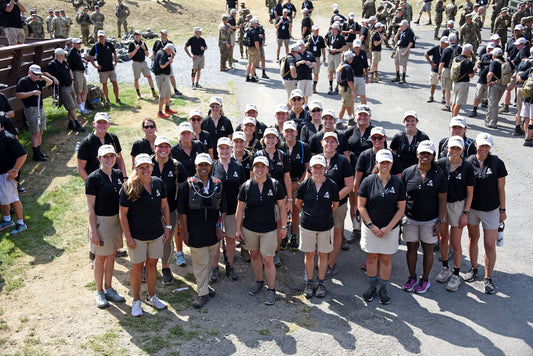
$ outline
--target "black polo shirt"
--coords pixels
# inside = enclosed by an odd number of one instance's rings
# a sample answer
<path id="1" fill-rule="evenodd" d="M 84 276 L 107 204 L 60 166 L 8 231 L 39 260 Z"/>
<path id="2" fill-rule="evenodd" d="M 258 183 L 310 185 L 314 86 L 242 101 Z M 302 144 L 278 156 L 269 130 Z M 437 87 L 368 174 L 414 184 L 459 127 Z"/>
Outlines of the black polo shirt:
<path id="1" fill-rule="evenodd" d="M 497 60 L 493 60 L 489 66 L 489 72 L 492 72 L 493 74 L 492 79 L 491 77 L 491 82 L 495 82 L 498 78 L 501 78 L 501 70 L 502 64 Z M 502 60 L 502 58 L 499 58 L 499 60 Z M 462 72 L 461 75 L 463 74 Z"/>
<path id="2" fill-rule="evenodd" d="M 229 163 L 227 172 L 219 159 L 212 163 L 211 176 L 219 179 L 222 183 L 225 195 L 227 215 L 231 215 L 235 214 L 237 206 L 237 199 L 235 199 L 238 195 L 241 186 L 246 180 L 243 166 L 233 158 L 232 158 Z"/>
<path id="3" fill-rule="evenodd" d="M 477 153 L 477 150 L 475 146 L 475 142 L 472 138 L 463 137 L 464 141 L 464 146 L 465 148 L 463 152 L 461 158 L 465 159 L 470 156 Z M 449 138 L 450 137 L 447 137 L 442 139 L 439 143 L 438 147 L 439 149 L 439 153 L 438 158 L 448 157 L 448 153 L 447 146 Z"/>
<path id="4" fill-rule="evenodd" d="M 204 50 L 201 49 L 201 47 L 207 48 L 207 45 L 204 39 L 205 38 L 200 37 L 192 36 L 187 41 L 185 45 L 187 47 L 191 46 L 191 53 L 194 55 L 200 56 L 204 54 Z"/>
<path id="5" fill-rule="evenodd" d="M 5 131 L 9 132 L 10 133 L 14 136 L 18 136 L 19 133 L 18 130 L 13 123 L 13 122 L 10 118 L 5 115 L 0 115 L 0 121 L 1 127 L 3 127 Z"/>
<path id="6" fill-rule="evenodd" d="M 20 9 L 17 3 L 15 2 L 12 11 L 7 13 L 6 8 L 9 3 L 9 0 L 5 0 L 0 3 L 0 14 L 2 22 L 2 27 L 7 28 L 23 28 L 24 23 L 23 22 Z"/>
<path id="7" fill-rule="evenodd" d="M 495 155 L 489 154 L 481 167 L 476 155 L 469 156 L 466 161 L 471 163 L 473 167 L 476 183 L 475 183 L 473 199 L 471 207 L 473 209 L 483 211 L 491 211 L 499 207 L 500 203 L 498 191 L 498 179 L 508 175 L 504 162 Z"/>
<path id="8" fill-rule="evenodd" d="M 302 63 L 302 64 L 296 66 L 297 72 L 297 80 L 312 80 L 313 78 L 313 68 L 308 66 L 308 65 Z M 304 53 L 298 53 L 296 57 L 296 62 L 303 60 L 304 61 L 308 61 L 312 63 L 316 62 L 316 60 L 312 53 L 308 51 L 304 51 Z"/>
<path id="9" fill-rule="evenodd" d="M 266 129 L 268 126 L 262 122 L 256 119 L 256 127 L 255 136 L 259 141 L 263 136 L 263 134 Z M 242 129 L 242 125 L 238 125 L 235 130 L 236 131 L 243 131 Z"/>
<path id="10" fill-rule="evenodd" d="M 248 33 L 250 37 L 251 41 L 251 46 L 249 47 L 255 47 L 255 42 L 258 42 L 259 46 L 260 48 L 262 43 L 262 38 L 258 36 L 261 34 L 261 29 L 260 31 L 259 27 L 255 28 L 252 26 L 249 31 Z"/>
<path id="11" fill-rule="evenodd" d="M 182 163 L 187 171 L 188 177 L 191 177 L 195 175 L 196 171 L 194 163 L 196 157 L 198 153 L 206 153 L 202 145 L 199 141 L 193 140 L 192 143 L 191 153 L 190 156 L 184 151 L 180 143 L 175 144 L 171 149 L 171 153 L 172 157 Z"/>
<path id="12" fill-rule="evenodd" d="M 95 196 L 95 204 L 94 208 L 96 216 L 113 216 L 119 213 L 119 196 L 121 188 L 122 188 L 123 176 L 121 171 L 117 169 L 112 169 L 111 178 L 110 181 L 109 176 L 100 169 L 97 169 L 89 175 L 85 183 L 85 194 Z"/>
<path id="13" fill-rule="evenodd" d="M 311 114 L 306 110 L 302 110 L 298 115 L 294 110 L 290 110 L 287 120 L 289 121 L 292 120 L 296 122 L 298 131 L 300 134 L 301 129 L 306 122 L 310 122 L 312 118 L 311 119 Z"/>
<path id="14" fill-rule="evenodd" d="M 302 176 L 305 171 L 305 165 L 309 162 L 311 157 L 311 153 L 308 145 L 302 141 L 298 140 L 293 147 L 291 152 L 289 152 L 289 148 L 286 142 L 281 145 L 279 149 L 283 150 L 288 157 L 289 163 L 291 180 L 293 181 L 297 180 Z"/>
<path id="15" fill-rule="evenodd" d="M 283 193 L 286 194 L 286 189 L 285 185 L 284 178 L 285 173 L 290 171 L 289 158 L 287 154 L 280 149 L 276 149 L 274 153 L 272 159 L 270 156 L 264 149 L 257 152 L 257 156 L 264 156 L 268 158 L 269 162 L 269 176 L 279 181 L 283 189 Z"/>
<path id="16" fill-rule="evenodd" d="M 66 57 L 67 60 L 70 67 L 72 71 L 85 71 L 85 66 L 84 64 L 80 53 L 76 48 L 72 47 L 69 51 Z"/>
<path id="17" fill-rule="evenodd" d="M 415 35 L 412 29 L 408 27 L 406 30 L 401 32 L 398 38 L 398 47 L 403 48 L 408 47 L 409 43 L 412 43 L 414 47 L 415 39 Z"/>
<path id="18" fill-rule="evenodd" d="M 370 136 L 371 131 L 374 126 L 370 124 L 364 131 L 362 136 L 359 129 L 356 125 L 349 128 L 345 131 L 345 136 L 347 148 L 350 152 L 350 162 L 354 170 L 359 156 L 363 151 L 369 148 L 373 147 L 372 142 Z"/>
<path id="19" fill-rule="evenodd" d="M 211 148 L 215 150 L 216 148 L 216 144 L 212 139 L 208 131 L 203 130 L 202 129 L 198 135 L 194 134 L 196 135 L 195 140 L 197 140 L 201 142 L 204 148 L 204 151 L 207 152 Z"/>
<path id="20" fill-rule="evenodd" d="M 162 49 L 161 49 L 159 50 L 158 50 L 154 58 L 153 71 L 155 75 L 159 75 L 162 74 L 166 75 L 170 75 L 171 71 L 171 66 L 170 64 L 163 68 L 161 66 L 166 64 L 169 60 L 169 57 L 166 52 Z"/>
<path id="21" fill-rule="evenodd" d="M 9 100 L 5 94 L 1 93 L 0 94 L 0 111 L 2 111 L 5 113 L 6 113 L 13 110 L 11 104 L 10 106 Z"/>
<path id="22" fill-rule="evenodd" d="M 238 200 L 245 203 L 245 208 L 243 226 L 247 229 L 255 232 L 262 233 L 270 232 L 277 229 L 277 224 L 275 216 L 274 208 L 279 200 L 283 200 L 285 196 L 281 182 L 267 178 L 263 185 L 262 191 L 260 193 L 258 185 L 255 179 L 251 179 L 241 186 L 238 196 Z"/>
<path id="23" fill-rule="evenodd" d="M 144 188 L 141 193 L 140 198 L 134 201 L 127 196 L 123 187 L 120 192 L 120 206 L 129 208 L 127 215 L 131 236 L 135 239 L 143 241 L 148 241 L 156 239 L 163 235 L 164 231 L 163 227 L 161 207 L 162 199 L 167 198 L 167 193 L 165 184 L 160 178 L 152 177 L 152 192 L 150 195 Z"/>
<path id="24" fill-rule="evenodd" d="M 301 26 L 302 34 L 303 38 L 311 34 L 312 22 L 310 17 L 309 16 L 305 16 L 302 20 Z M 305 32 L 303 32 L 303 29 L 306 28 Z"/>
<path id="25" fill-rule="evenodd" d="M 146 58 L 144 50 L 141 46 L 139 49 L 131 59 L 132 61 L 139 62 L 144 62 Z M 136 45 L 140 45 L 140 47 L 143 43 L 142 41 L 136 42 L 138 41 L 134 41 L 129 44 L 128 50 L 128 54 L 134 52 Z"/>
<path id="26" fill-rule="evenodd" d="M 485 53 L 479 59 L 481 63 L 479 67 L 478 76 L 478 83 L 483 84 L 487 84 L 487 75 L 489 71 L 489 67 L 492 62 L 492 56 L 489 54 Z"/>
<path id="27" fill-rule="evenodd" d="M 277 32 L 277 38 L 280 39 L 290 39 L 290 26 L 291 22 L 289 17 L 285 18 L 282 16 L 276 21 L 276 25 L 278 25 Z"/>
<path id="28" fill-rule="evenodd" d="M 47 67 L 46 67 L 45 71 L 53 75 L 58 80 L 60 85 L 66 87 L 72 85 L 72 78 L 70 72 L 70 68 L 66 61 L 59 62 L 56 58 L 48 63 Z"/>
<path id="29" fill-rule="evenodd" d="M 443 54 L 446 49 L 442 49 L 441 44 L 434 46 L 429 50 L 425 53 L 432 58 L 432 63 L 436 64 L 436 66 L 431 68 L 432 73 L 433 72 L 438 73 L 438 68 Z"/>
<path id="30" fill-rule="evenodd" d="M 312 34 L 306 38 L 307 50 L 309 50 L 317 60 L 318 63 L 318 58 L 320 58 L 322 54 L 322 50 L 326 47 L 325 41 L 323 37 L 319 35 L 315 38 Z"/>
<path id="31" fill-rule="evenodd" d="M 379 45 L 374 45 L 374 42 L 377 41 L 377 42 L 381 41 L 381 34 L 384 32 L 376 32 L 378 31 L 374 32 L 371 39 L 372 47 L 372 52 L 381 52 L 382 50 L 382 43 L 377 44 Z"/>
<path id="32" fill-rule="evenodd" d="M 168 44 L 173 44 L 173 42 L 169 40 L 163 43 L 160 39 L 158 39 L 154 42 L 152 52 L 155 53 L 161 49 L 162 49 Z"/>
<path id="33" fill-rule="evenodd" d="M 472 62 L 467 58 L 464 55 L 460 54 L 453 60 L 458 61 L 463 61 L 461 65 L 460 74 L 459 78 L 457 82 L 469 82 L 470 80 L 469 74 L 474 73 L 474 67 Z M 497 61 L 493 61 L 493 63 L 495 62 Z M 491 65 L 492 67 L 492 62 Z"/>
<path id="34" fill-rule="evenodd" d="M 345 187 L 344 179 L 349 177 L 353 177 L 353 171 L 351 166 L 347 158 L 342 155 L 337 153 L 331 158 L 328 166 L 325 173 L 326 177 L 331 178 L 336 184 L 339 190 Z M 339 201 L 339 205 L 343 205 L 348 200 L 348 195 Z"/>
<path id="35" fill-rule="evenodd" d="M 408 217 L 418 221 L 429 221 L 438 218 L 439 210 L 439 193 L 447 193 L 447 178 L 444 172 L 439 169 L 433 167 L 427 172 L 424 180 L 422 181 L 417 165 L 413 165 L 402 172 L 401 179 L 406 187 L 407 197 L 406 210 L 405 212 Z"/>
<path id="36" fill-rule="evenodd" d="M 321 142 L 324 136 L 324 132 L 322 130 L 311 136 L 309 142 L 309 146 L 312 154 L 318 154 L 323 152 L 323 148 Z M 337 133 L 338 141 L 338 145 L 336 150 L 341 156 L 348 148 L 346 140 L 345 133 L 337 130 L 334 130 L 335 133 Z"/>
<path id="37" fill-rule="evenodd" d="M 5 130 L 0 130 L 0 152 L 3 152 L 0 156 L 0 174 L 5 174 L 14 167 L 16 160 L 20 157 L 25 155 L 26 153 L 25 149 L 15 136 Z"/>
<path id="38" fill-rule="evenodd" d="M 280 2 L 279 2 L 275 5 L 274 10 L 274 11 L 278 17 L 281 17 L 283 12 L 283 4 Z"/>
<path id="39" fill-rule="evenodd" d="M 97 71 L 101 72 L 114 71 L 114 65 L 113 67 L 115 49 L 112 43 L 105 41 L 105 44 L 98 42 L 93 46 L 89 53 L 93 58 L 96 56 L 97 63 L 103 68 Z"/>
<path id="40" fill-rule="evenodd" d="M 399 167 L 402 171 L 407 168 L 414 164 L 418 164 L 417 152 L 417 148 L 420 142 L 425 140 L 429 140 L 429 137 L 423 132 L 417 129 L 417 132 L 410 143 L 409 142 L 406 132 L 404 131 L 397 133 L 393 138 L 390 145 L 390 149 L 396 151 L 396 156 L 398 163 Z"/>
<path id="41" fill-rule="evenodd" d="M 369 148 L 361 153 L 358 158 L 356 165 L 355 171 L 364 173 L 362 179 L 363 179 L 370 175 L 375 165 L 376 158 L 374 157 L 376 156 L 373 150 L 373 148 Z M 394 159 L 394 161 L 390 171 L 391 175 L 396 175 L 401 173 L 403 171 L 399 168 L 398 161 L 395 156 Z M 393 157 L 395 155 L 393 152 Z"/>
<path id="42" fill-rule="evenodd" d="M 35 82 L 28 76 L 20 78 L 17 84 L 16 92 L 29 92 L 34 90 L 38 90 L 42 91 L 46 86 L 45 80 L 39 79 Z M 33 95 L 26 98 L 21 99 L 23 103 L 25 108 L 32 107 L 37 107 L 39 103 L 38 100 L 40 97 L 40 105 L 42 108 L 43 100 L 42 95 L 38 97 Z"/>
<path id="43" fill-rule="evenodd" d="M 305 179 L 299 186 L 296 193 L 296 199 L 302 200 L 303 204 L 301 212 L 301 226 L 306 229 L 312 231 L 326 231 L 331 229 L 334 225 L 333 213 L 332 208 L 332 202 L 339 202 L 339 190 L 334 181 L 327 177 L 317 192 L 316 186 L 312 178 Z"/>
<path id="44" fill-rule="evenodd" d="M 283 9 L 287 9 L 288 11 L 288 17 L 292 18 L 291 19 L 296 16 L 296 8 L 294 4 L 290 3 L 286 3 L 283 5 Z"/>
<path id="45" fill-rule="evenodd" d="M 233 134 L 234 131 L 231 122 L 227 117 L 223 115 L 220 117 L 216 126 L 215 125 L 214 121 L 210 115 L 204 118 L 201 125 L 201 129 L 207 131 L 210 135 L 215 145 L 219 138 L 224 137 L 228 137 Z"/>
<path id="46" fill-rule="evenodd" d="M 438 166 L 444 171 L 448 178 L 448 187 L 447 202 L 452 203 L 464 200 L 466 199 L 467 191 L 467 186 L 475 186 L 475 182 L 474 171 L 471 163 L 464 160 L 461 165 L 452 172 L 450 172 L 450 163 L 448 158 L 442 158 L 437 161 Z"/>
<path id="47" fill-rule="evenodd" d="M 340 49 L 347 44 L 346 43 L 344 36 L 343 37 L 339 30 L 339 32 L 337 36 L 333 36 L 333 34 L 332 34 L 326 38 L 326 42 L 329 47 L 333 49 Z"/>
<path id="48" fill-rule="evenodd" d="M 169 158 L 163 166 L 163 170 L 161 172 L 159 165 L 156 160 L 155 155 L 152 159 L 153 164 L 154 163 L 153 167 L 152 176 L 160 178 L 164 182 L 167 189 L 167 199 L 169 206 L 169 211 L 172 212 L 177 209 L 177 194 L 178 186 L 182 183 L 186 181 L 188 177 L 187 171 L 182 163 L 176 160 Z"/>
<path id="49" fill-rule="evenodd" d="M 246 180 L 250 179 L 251 171 L 252 171 L 254 155 L 253 153 L 246 150 L 245 149 L 244 154 L 242 159 L 239 163 L 242 165 L 244 172 L 245 180 Z"/>
<path id="50" fill-rule="evenodd" d="M 354 76 L 359 77 L 363 77 L 365 73 L 364 70 L 369 67 L 368 63 L 368 59 L 365 51 L 364 50 L 360 50 L 359 54 L 355 54 L 355 56 L 350 64 L 353 70 Z"/>
<path id="51" fill-rule="evenodd" d="M 444 63 L 444 68 L 451 68 L 451 64 L 450 61 L 456 56 L 462 52 L 462 48 L 456 44 L 452 44 L 449 46 L 444 50 L 440 59 L 440 63 Z"/>
<path id="52" fill-rule="evenodd" d="M 285 64 L 285 68 L 284 73 L 288 73 L 284 76 L 282 76 L 282 79 L 285 80 L 296 80 L 296 78 L 292 78 L 290 71 L 291 66 L 296 68 L 296 60 L 295 56 L 291 53 L 290 53 L 286 55 Z"/>
<path id="53" fill-rule="evenodd" d="M 345 23 L 344 30 L 348 30 L 347 31 L 351 29 L 355 31 L 353 32 L 360 32 L 362 31 L 362 27 L 356 22 L 349 22 L 349 21 Z M 352 33 L 354 34 L 349 34 L 345 36 L 346 43 L 347 42 L 353 43 L 356 38 L 356 33 Z"/>
<path id="54" fill-rule="evenodd" d="M 306 121 L 303 125 L 299 131 L 300 140 L 301 140 L 306 143 L 309 144 L 310 140 L 311 137 L 319 131 L 322 130 L 322 124 L 319 124 L 319 128 L 318 131 L 315 125 L 315 124 L 310 121 Z"/>
<path id="55" fill-rule="evenodd" d="M 100 139 L 93 133 L 91 133 L 82 140 L 78 149 L 77 159 L 84 160 L 86 161 L 85 171 L 89 174 L 98 169 L 100 164 L 97 158 L 98 154 L 98 150 L 102 143 Z M 104 138 L 104 143 L 113 145 L 117 154 L 122 151 L 118 137 L 114 134 L 107 132 Z M 113 168 L 119 169 L 117 162 Z"/>
<path id="56" fill-rule="evenodd" d="M 398 201 L 406 201 L 406 190 L 404 185 L 398 176 L 392 175 L 385 187 L 384 187 L 378 174 L 372 174 L 365 178 L 362 182 L 357 195 L 367 199 L 365 207 L 373 224 L 380 228 L 380 229 L 388 225 L 398 210 L 397 205 Z M 399 223 L 394 226 L 398 226 Z"/>
<path id="57" fill-rule="evenodd" d="M 130 155 L 134 157 L 135 157 L 139 154 L 144 153 L 148 154 L 151 156 L 155 153 L 151 146 L 150 142 L 144 137 L 133 143 Z"/>

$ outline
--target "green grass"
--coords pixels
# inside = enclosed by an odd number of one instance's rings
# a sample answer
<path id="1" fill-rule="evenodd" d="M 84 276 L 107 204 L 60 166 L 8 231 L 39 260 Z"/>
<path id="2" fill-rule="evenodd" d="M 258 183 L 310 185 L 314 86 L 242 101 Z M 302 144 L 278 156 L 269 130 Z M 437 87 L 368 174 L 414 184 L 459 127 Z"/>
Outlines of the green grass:
<path id="1" fill-rule="evenodd" d="M 127 349 L 118 347 L 119 336 L 116 331 L 111 330 L 97 335 L 93 335 L 89 337 L 87 342 L 83 346 L 87 349 L 89 349 L 95 353 L 95 354 L 107 356 L 108 355 L 128 355 L 129 353 Z"/>
<path id="2" fill-rule="evenodd" d="M 94 281 L 90 281 L 92 282 L 87 283 L 84 287 L 88 289 L 90 291 L 95 291 L 97 290 L 96 286 L 96 282 Z"/>
<path id="3" fill-rule="evenodd" d="M 170 338 L 175 337 L 176 337 L 183 340 L 189 341 L 193 339 L 195 339 L 202 334 L 201 331 L 197 330 L 185 330 L 181 325 L 177 325 L 172 327 L 168 330 L 169 332 L 167 336 Z"/>
<path id="4" fill-rule="evenodd" d="M 156 330 L 162 330 L 166 322 L 170 320 L 170 316 L 166 316 L 164 313 L 165 312 L 152 315 L 147 314 L 140 318 L 129 315 L 123 317 L 119 320 L 118 324 L 123 328 L 129 332 L 135 331 L 138 332 L 148 332 Z"/>
<path id="5" fill-rule="evenodd" d="M 267 328 L 262 328 L 257 331 L 258 334 L 263 336 L 267 336 L 271 335 L 271 331 Z"/>
<path id="6" fill-rule="evenodd" d="M 152 354 L 162 349 L 170 347 L 172 345 L 171 344 L 169 340 L 160 336 L 156 336 L 151 339 L 151 340 L 147 342 L 142 345 L 142 349 L 148 353 L 148 354 Z"/>

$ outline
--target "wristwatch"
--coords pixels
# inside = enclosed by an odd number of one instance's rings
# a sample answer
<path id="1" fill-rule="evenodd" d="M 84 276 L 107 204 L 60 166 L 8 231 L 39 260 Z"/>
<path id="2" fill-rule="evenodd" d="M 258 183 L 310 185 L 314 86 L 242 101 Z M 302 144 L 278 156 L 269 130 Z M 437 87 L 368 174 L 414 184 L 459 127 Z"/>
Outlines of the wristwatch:
<path id="1" fill-rule="evenodd" d="M 465 211 L 467 210 L 463 211 L 463 214 L 468 216 L 469 215 L 469 211 Z"/>
<path id="2" fill-rule="evenodd" d="M 366 224 L 368 228 L 371 228 L 373 225 L 373 223 L 371 222 L 369 222 Z"/>
<path id="3" fill-rule="evenodd" d="M 444 220 L 442 219 L 437 219 L 437 223 L 443 224 L 444 222 Z"/>
<path id="4" fill-rule="evenodd" d="M 282 225 L 281 228 L 282 229 L 287 229 L 287 226 L 286 225 Z"/>
<path id="5" fill-rule="evenodd" d="M 172 229 L 172 225 L 168 225 L 164 226 L 165 228 L 166 229 L 172 230 L 170 229 Z"/>

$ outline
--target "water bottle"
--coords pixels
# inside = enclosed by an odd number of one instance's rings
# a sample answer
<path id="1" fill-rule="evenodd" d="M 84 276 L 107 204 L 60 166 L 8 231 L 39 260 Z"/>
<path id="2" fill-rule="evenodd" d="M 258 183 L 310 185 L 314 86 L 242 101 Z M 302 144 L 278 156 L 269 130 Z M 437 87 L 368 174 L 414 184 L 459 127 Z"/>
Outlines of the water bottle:
<path id="1" fill-rule="evenodd" d="M 75 151 L 78 152 L 81 142 L 77 142 L 75 147 Z"/>
<path id="2" fill-rule="evenodd" d="M 504 245 L 504 233 L 505 223 L 503 222 L 499 225 L 498 229 L 497 240 L 497 246 L 499 247 L 503 247 Z"/>

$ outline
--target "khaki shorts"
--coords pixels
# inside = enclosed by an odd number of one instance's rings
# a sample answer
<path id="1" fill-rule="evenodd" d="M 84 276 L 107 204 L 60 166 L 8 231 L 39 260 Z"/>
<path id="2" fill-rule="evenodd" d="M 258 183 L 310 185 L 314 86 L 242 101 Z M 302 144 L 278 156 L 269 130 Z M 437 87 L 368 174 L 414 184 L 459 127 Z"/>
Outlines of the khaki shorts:
<path id="1" fill-rule="evenodd" d="M 308 97 L 312 96 L 312 92 L 313 84 L 312 80 L 298 80 L 297 83 L 297 88 L 303 91 L 304 97 Z"/>
<path id="2" fill-rule="evenodd" d="M 372 59 L 371 64 L 374 65 L 378 65 L 381 60 L 381 51 L 372 51 Z"/>
<path id="3" fill-rule="evenodd" d="M 453 84 L 453 103 L 457 105 L 465 105 L 467 101 L 468 97 L 469 82 L 457 82 Z"/>
<path id="4" fill-rule="evenodd" d="M 365 78 L 363 77 L 354 77 L 354 86 L 355 92 L 357 96 L 366 96 L 366 85 Z"/>
<path id="5" fill-rule="evenodd" d="M 421 12 L 430 12 L 431 10 L 431 1 L 426 1 L 428 2 L 424 2 L 422 7 L 420 11 Z"/>
<path id="6" fill-rule="evenodd" d="M 236 36 L 235 32 L 233 32 L 229 39 L 230 46 L 232 46 L 233 47 L 236 43 Z"/>
<path id="7" fill-rule="evenodd" d="M 437 218 L 429 221 L 419 221 L 412 219 L 408 217 L 404 217 L 403 224 L 403 233 L 402 235 L 405 242 L 422 242 L 432 244 L 437 242 L 437 236 L 433 234 L 433 229 L 436 224 Z"/>
<path id="8" fill-rule="evenodd" d="M 441 75 L 441 89 L 444 90 L 452 90 L 452 85 L 453 83 L 450 78 L 450 69 L 448 68 L 443 68 Z"/>
<path id="9" fill-rule="evenodd" d="M 108 79 L 112 82 L 116 82 L 117 80 L 117 76 L 115 70 L 111 70 L 113 71 L 99 72 L 99 79 L 101 84 L 106 84 L 108 80 Z"/>
<path id="10" fill-rule="evenodd" d="M 90 251 L 96 255 L 101 256 L 106 256 L 113 255 L 116 250 L 123 247 L 122 229 L 120 223 L 118 214 L 111 216 L 96 216 L 96 227 L 104 246 L 96 245 L 90 242 Z M 89 242 L 92 232 L 91 228 L 89 225 Z"/>
<path id="11" fill-rule="evenodd" d="M 480 99 L 487 98 L 488 90 L 488 85 L 486 84 L 477 83 L 476 88 L 475 99 Z"/>
<path id="12" fill-rule="evenodd" d="M 430 85 L 437 85 L 439 81 L 438 80 L 438 73 L 432 71 L 430 72 L 429 81 Z"/>
<path id="13" fill-rule="evenodd" d="M 235 238 L 236 234 L 236 215 L 234 214 L 232 215 L 226 215 L 225 219 L 224 220 L 224 232 L 226 237 Z"/>
<path id="14" fill-rule="evenodd" d="M 60 93 L 59 93 L 62 103 L 67 111 L 74 110 L 77 108 L 77 104 L 76 93 L 75 93 L 73 85 L 71 85 L 67 87 L 61 86 L 60 89 Z"/>
<path id="15" fill-rule="evenodd" d="M 271 257 L 275 255 L 276 248 L 278 243 L 277 234 L 277 229 L 269 232 L 264 233 L 254 232 L 243 227 L 242 231 L 245 243 L 244 247 L 249 251 L 254 251 L 259 250 L 262 255 Z"/>
<path id="16" fill-rule="evenodd" d="M 498 229 L 499 225 L 499 221 L 500 215 L 499 208 L 489 211 L 483 211 L 472 209 L 471 208 L 468 217 L 468 225 L 479 225 L 481 221 L 483 229 L 489 230 L 493 230 Z"/>
<path id="17" fill-rule="evenodd" d="M 135 249 L 128 248 L 129 253 L 130 257 L 130 263 L 135 264 L 143 263 L 147 258 L 154 259 L 159 259 L 163 257 L 163 237 L 161 236 L 153 240 L 145 241 L 134 239 L 135 245 L 136 245 Z"/>
<path id="18" fill-rule="evenodd" d="M 455 227 L 459 227 L 459 220 L 463 213 L 465 205 L 465 200 L 461 201 L 459 201 L 451 203 L 447 203 L 445 215 L 444 220 L 447 221 L 450 226 Z"/>
<path id="19" fill-rule="evenodd" d="M 284 46 L 288 47 L 290 43 L 290 39 L 277 39 L 277 46 L 280 47 Z"/>
<path id="20" fill-rule="evenodd" d="M 334 228 L 339 228 L 343 226 L 346 217 L 348 206 L 347 208 L 347 203 L 343 203 L 345 204 L 339 206 L 333 213 L 334 223 Z"/>
<path id="21" fill-rule="evenodd" d="M 88 91 L 87 87 L 86 78 L 83 71 L 73 71 L 74 81 L 74 89 L 76 93 L 80 93 Z"/>
<path id="22" fill-rule="evenodd" d="M 520 114 L 522 118 L 529 118 L 533 117 L 533 105 L 529 104 L 531 103 L 524 102 L 521 109 Z"/>
<path id="23" fill-rule="evenodd" d="M 203 55 L 196 55 L 193 59 L 193 70 L 198 69 L 203 69 L 205 66 L 205 56 Z"/>
<path id="24" fill-rule="evenodd" d="M 15 45 L 19 43 L 23 44 L 25 40 L 24 30 L 22 28 L 18 28 L 6 27 L 4 30 L 9 45 Z"/>
<path id="25" fill-rule="evenodd" d="M 524 99 L 522 95 L 521 88 L 517 88 L 516 93 L 516 109 L 518 113 L 520 113 L 523 105 L 524 103 Z"/>
<path id="26" fill-rule="evenodd" d="M 406 47 L 400 48 L 402 47 L 398 47 L 395 58 L 394 57 L 395 65 L 406 66 L 407 66 L 408 61 L 410 53 L 410 51 L 409 50 L 405 56 L 402 56 L 402 54 L 406 49 Z"/>
<path id="27" fill-rule="evenodd" d="M 264 46 L 260 47 L 260 58 L 264 58 L 265 56 Z"/>
<path id="28" fill-rule="evenodd" d="M 24 114 L 26 118 L 29 130 L 32 134 L 41 132 L 39 130 L 46 130 L 46 117 L 43 107 L 40 108 L 40 116 L 39 111 L 37 107 L 28 107 L 24 109 Z"/>
<path id="29" fill-rule="evenodd" d="M 292 90 L 296 89 L 298 84 L 297 80 L 283 80 L 283 85 L 286 90 L 287 94 L 288 98 L 289 97 Z"/>
<path id="30" fill-rule="evenodd" d="M 19 201 L 17 186 L 17 182 L 15 179 L 7 180 L 8 173 L 0 174 L 0 205 L 9 205 L 14 202 Z"/>
<path id="31" fill-rule="evenodd" d="M 169 213 L 170 219 L 170 224 L 172 227 L 169 233 L 169 239 L 164 243 L 163 248 L 162 265 L 170 265 L 172 261 L 174 249 L 174 240 L 173 236 L 177 225 L 178 214 L 177 209 Z M 162 217 L 162 225 L 166 225 L 164 220 Z"/>
<path id="32" fill-rule="evenodd" d="M 171 94 L 171 91 L 170 76 L 165 74 L 160 74 L 155 76 L 159 92 L 159 97 L 160 99 L 165 98 L 170 98 Z"/>
<path id="33" fill-rule="evenodd" d="M 329 230 L 323 231 L 314 231 L 308 230 L 300 226 L 300 238 L 299 249 L 303 252 L 313 252 L 317 251 L 320 253 L 329 253 L 333 251 L 333 228 Z"/>
<path id="34" fill-rule="evenodd" d="M 317 74 L 318 75 L 320 73 L 321 63 L 320 57 L 318 57 L 316 58 L 317 64 L 314 68 L 313 66 L 312 72 L 313 74 Z"/>
<path id="35" fill-rule="evenodd" d="M 328 70 L 331 71 L 335 71 L 337 67 L 341 64 L 342 61 L 342 57 L 341 53 L 331 54 L 329 52 L 328 57 Z"/>
<path id="36" fill-rule="evenodd" d="M 247 50 L 248 55 L 248 59 L 249 63 L 256 67 L 260 66 L 259 65 L 260 56 L 259 53 L 255 47 L 248 47 L 248 52 Z"/>
<path id="37" fill-rule="evenodd" d="M 360 239 L 361 250 L 367 253 L 384 254 L 391 255 L 395 253 L 398 249 L 399 226 L 398 226 L 392 230 L 386 235 L 379 239 L 364 223 L 361 226 L 361 241 Z"/>
<path id="38" fill-rule="evenodd" d="M 135 81 L 136 80 L 138 80 L 141 76 L 142 73 L 145 77 L 147 77 L 151 76 L 151 72 L 147 65 L 146 61 L 138 62 L 140 61 L 132 61 L 132 67 Z"/>
<path id="39" fill-rule="evenodd" d="M 344 86 L 339 86 L 339 93 L 341 96 L 341 105 L 344 107 L 352 107 L 354 103 L 354 99 L 352 93 L 352 92 L 349 86 L 343 87 Z"/>

